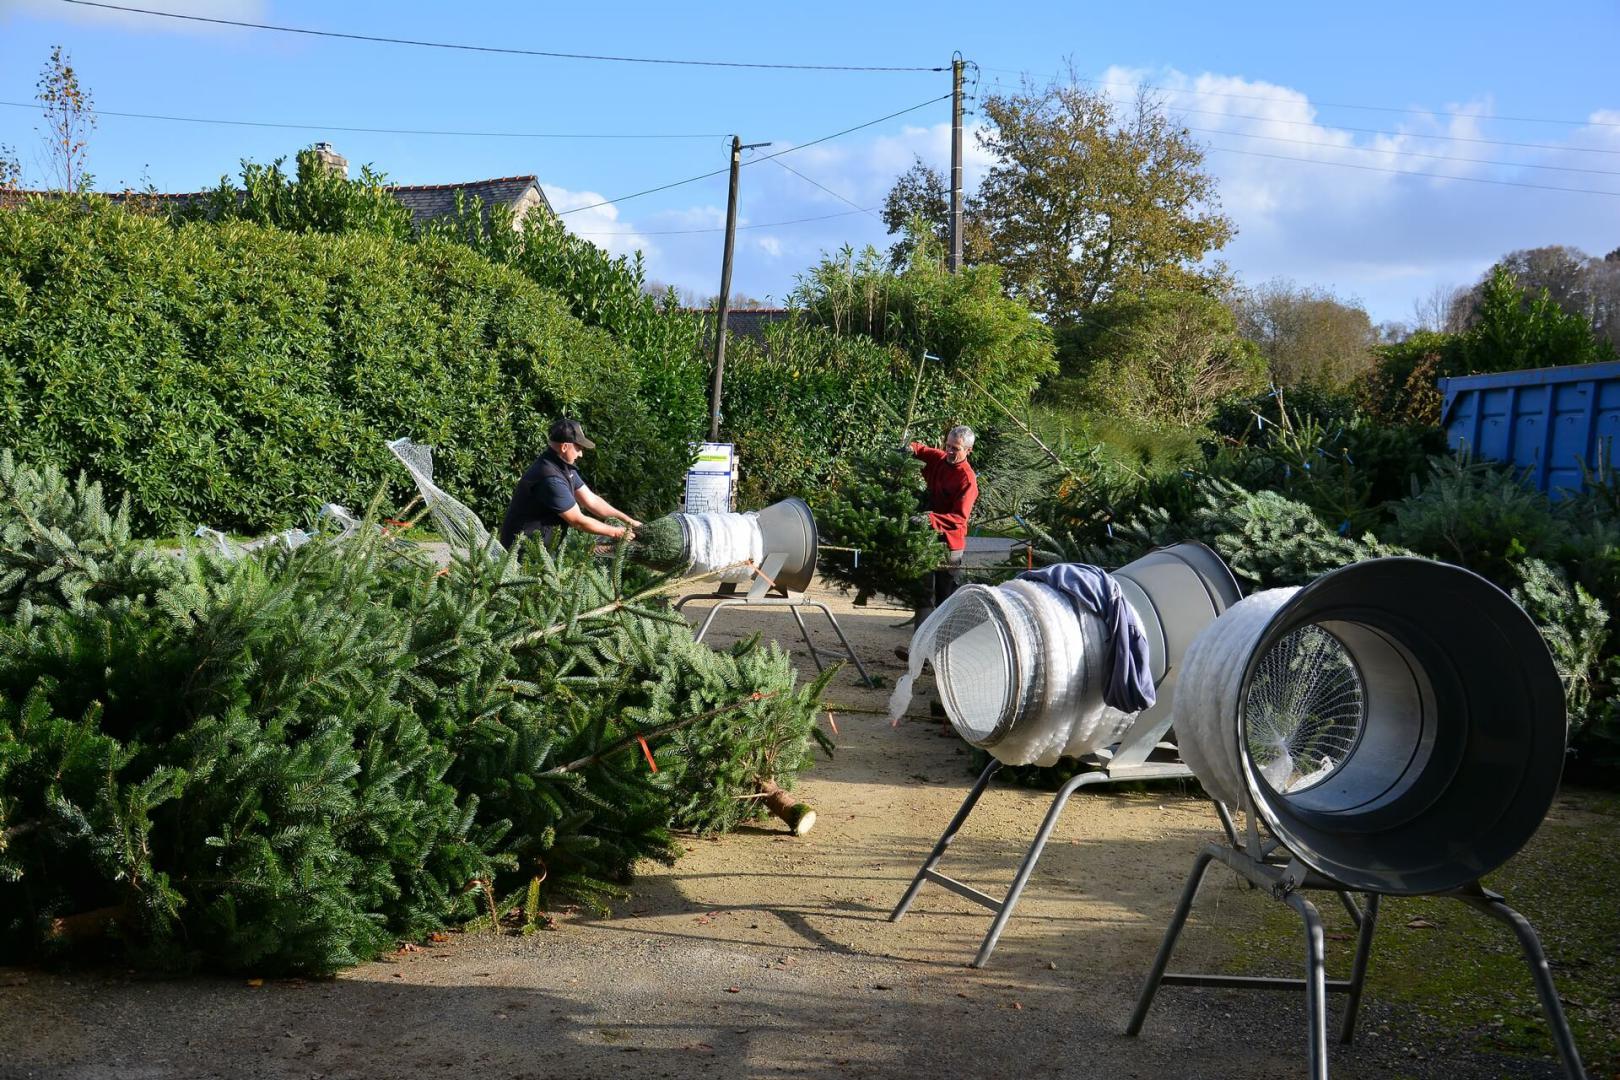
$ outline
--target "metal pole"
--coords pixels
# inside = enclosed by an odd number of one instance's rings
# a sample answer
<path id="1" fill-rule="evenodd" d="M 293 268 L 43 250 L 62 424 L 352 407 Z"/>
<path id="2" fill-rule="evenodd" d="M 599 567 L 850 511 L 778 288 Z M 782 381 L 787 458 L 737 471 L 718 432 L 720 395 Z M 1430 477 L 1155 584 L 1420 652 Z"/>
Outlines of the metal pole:
<path id="1" fill-rule="evenodd" d="M 952 274 L 960 270 L 963 259 L 963 83 L 964 61 L 959 52 L 952 59 L 952 152 L 948 268 Z"/>

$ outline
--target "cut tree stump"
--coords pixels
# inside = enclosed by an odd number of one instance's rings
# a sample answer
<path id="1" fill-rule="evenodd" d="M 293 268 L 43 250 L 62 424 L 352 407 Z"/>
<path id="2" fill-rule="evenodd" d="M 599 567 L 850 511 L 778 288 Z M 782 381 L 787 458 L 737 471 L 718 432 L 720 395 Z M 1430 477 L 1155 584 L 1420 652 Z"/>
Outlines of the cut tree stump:
<path id="1" fill-rule="evenodd" d="M 816 811 L 806 803 L 797 801 L 793 795 L 770 781 L 759 781 L 758 788 L 766 807 L 772 814 L 786 823 L 794 835 L 803 836 L 813 828 L 816 818 Z"/>

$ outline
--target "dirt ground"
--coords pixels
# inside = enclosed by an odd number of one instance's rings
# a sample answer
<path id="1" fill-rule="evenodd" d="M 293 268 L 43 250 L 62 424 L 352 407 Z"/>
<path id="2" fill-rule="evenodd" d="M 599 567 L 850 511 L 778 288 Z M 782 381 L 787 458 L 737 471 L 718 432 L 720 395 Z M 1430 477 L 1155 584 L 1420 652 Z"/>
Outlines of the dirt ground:
<path id="1" fill-rule="evenodd" d="M 838 754 L 804 775 L 798 788 L 820 813 L 815 830 L 799 839 L 767 825 L 714 839 L 691 839 L 675 867 L 645 866 L 631 898 L 609 917 L 563 916 L 557 930 L 520 937 L 463 934 L 319 981 L 145 980 L 120 972 L 0 972 L 0 1078 L 363 1077 L 990 1077 L 1292 1078 L 1306 1072 L 1303 994 L 1165 987 L 1139 1039 L 1121 1033 L 1196 850 L 1220 835 L 1210 805 L 1189 790 L 1083 793 L 1071 803 L 988 967 L 968 968 L 991 914 L 934 885 L 926 885 L 906 919 L 890 923 L 889 913 L 972 783 L 966 746 L 926 715 L 928 679 L 899 729 L 870 713 L 836 712 Z M 1369 996 L 1355 1044 L 1331 1047 L 1335 1077 L 1560 1076 L 1557 1064 L 1486 1055 Z M 995 895 L 1005 891 L 1051 797 L 1043 791 L 993 786 L 941 867 Z M 1209 875 L 1172 970 L 1195 970 L 1222 957 L 1222 929 L 1249 918 L 1260 899 L 1218 866 Z M 859 608 L 824 588 L 811 595 L 828 600 L 868 668 L 891 685 L 902 669 L 892 650 L 909 637 L 902 610 Z M 722 611 L 710 635 L 717 645 L 758 629 L 791 647 L 803 672 L 813 668 L 787 611 Z M 889 689 L 865 690 L 847 668 L 829 689 L 828 700 L 874 711 L 885 706 Z M 1330 975 L 1346 972 L 1348 946 L 1330 942 Z M 818 615 L 810 623 L 823 649 L 836 643 Z M 1279 943 L 1285 975 L 1302 940 Z"/>

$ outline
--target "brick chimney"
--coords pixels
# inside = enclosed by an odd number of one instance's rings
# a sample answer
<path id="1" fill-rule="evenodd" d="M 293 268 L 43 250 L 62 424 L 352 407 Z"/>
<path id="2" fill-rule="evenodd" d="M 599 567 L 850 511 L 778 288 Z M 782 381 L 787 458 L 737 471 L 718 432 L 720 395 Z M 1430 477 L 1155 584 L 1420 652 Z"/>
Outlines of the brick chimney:
<path id="1" fill-rule="evenodd" d="M 321 141 L 315 143 L 313 148 L 318 159 L 327 169 L 347 179 L 348 175 L 348 164 L 347 159 L 335 151 L 330 142 Z"/>

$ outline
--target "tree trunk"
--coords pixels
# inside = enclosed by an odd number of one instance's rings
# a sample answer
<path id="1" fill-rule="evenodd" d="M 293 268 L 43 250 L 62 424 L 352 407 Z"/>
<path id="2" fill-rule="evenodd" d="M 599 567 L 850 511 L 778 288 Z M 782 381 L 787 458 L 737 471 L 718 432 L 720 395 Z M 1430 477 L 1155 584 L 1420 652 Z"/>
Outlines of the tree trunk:
<path id="1" fill-rule="evenodd" d="M 816 818 L 816 811 L 805 803 L 796 801 L 793 795 L 769 781 L 761 780 L 758 784 L 758 790 L 764 796 L 762 800 L 769 811 L 788 825 L 795 836 L 803 836 L 813 828 Z"/>

